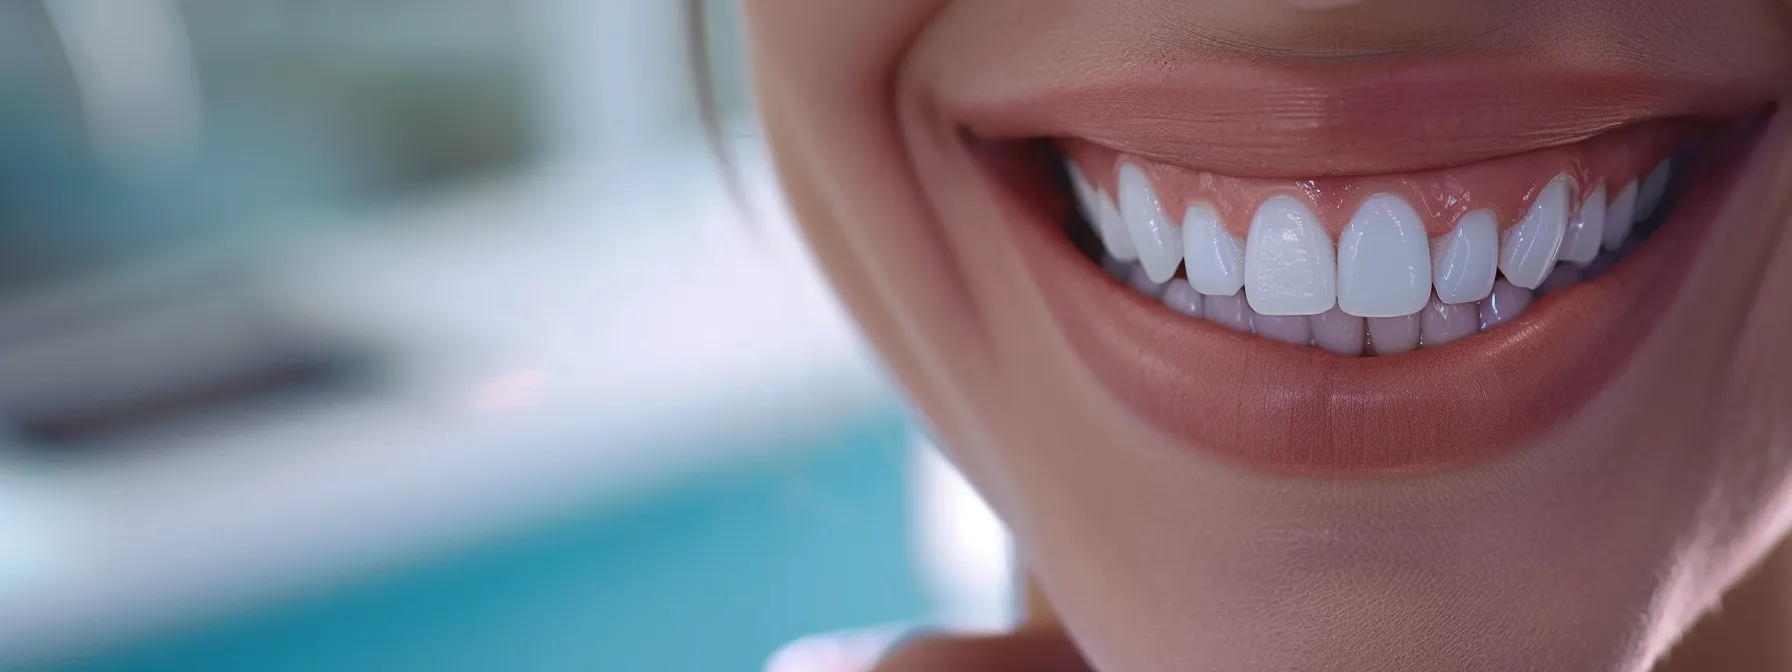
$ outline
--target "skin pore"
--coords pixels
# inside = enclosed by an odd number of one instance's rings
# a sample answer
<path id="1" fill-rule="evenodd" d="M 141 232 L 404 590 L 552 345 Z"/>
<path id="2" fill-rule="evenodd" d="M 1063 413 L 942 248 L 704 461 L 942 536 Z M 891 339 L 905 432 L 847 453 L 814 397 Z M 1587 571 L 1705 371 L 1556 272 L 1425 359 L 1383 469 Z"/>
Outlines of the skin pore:
<path id="1" fill-rule="evenodd" d="M 1792 135 L 1783 111 L 1764 121 L 1730 183 L 1708 185 L 1709 207 L 1666 225 L 1697 241 L 1638 344 L 1573 408 L 1477 458 L 1390 477 L 1294 473 L 1240 459 L 1165 427 L 1093 372 L 1040 281 L 1042 191 L 1014 187 L 988 149 L 1039 137 L 1072 137 L 1202 170 L 1249 177 L 1353 176 L 1442 168 L 1578 142 L 1637 123 L 1686 116 L 1732 121 L 1787 97 L 1792 68 L 1792 7 L 1781 0 L 1364 0 L 1336 7 L 1251 0 L 918 0 L 871 3 L 746 0 L 759 102 L 780 173 L 806 238 L 843 300 L 960 468 L 1011 527 L 1035 586 L 1028 627 L 1012 637 L 926 642 L 894 655 L 888 670 L 1612 670 L 1785 670 L 1792 650 L 1770 633 L 1786 631 L 1792 563 L 1773 552 L 1792 516 L 1792 289 Z M 1505 338 L 1534 345 L 1550 315 L 1545 298 L 1533 323 L 1515 323 Z M 1244 353 L 1277 345 L 1195 336 Z M 1448 95 L 1430 96 L 1412 81 L 1449 82 Z M 1525 366 L 1489 353 L 1490 366 Z M 1410 367 L 1394 358 L 1362 366 Z"/>

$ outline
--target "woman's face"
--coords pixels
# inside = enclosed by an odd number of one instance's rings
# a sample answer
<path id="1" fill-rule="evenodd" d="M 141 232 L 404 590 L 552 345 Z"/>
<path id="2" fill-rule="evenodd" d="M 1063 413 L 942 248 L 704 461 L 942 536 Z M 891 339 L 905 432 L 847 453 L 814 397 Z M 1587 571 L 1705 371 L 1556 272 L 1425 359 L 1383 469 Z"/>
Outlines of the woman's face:
<path id="1" fill-rule="evenodd" d="M 1014 529 L 1027 568 L 1099 670 L 1392 669 L 1643 670 L 1781 537 L 1792 480 L 1792 166 L 1788 121 L 1772 107 L 1792 81 L 1792 5 L 1782 0 L 917 0 L 882 2 L 748 0 L 759 94 L 779 166 L 805 233 L 847 304 L 962 469 Z"/>

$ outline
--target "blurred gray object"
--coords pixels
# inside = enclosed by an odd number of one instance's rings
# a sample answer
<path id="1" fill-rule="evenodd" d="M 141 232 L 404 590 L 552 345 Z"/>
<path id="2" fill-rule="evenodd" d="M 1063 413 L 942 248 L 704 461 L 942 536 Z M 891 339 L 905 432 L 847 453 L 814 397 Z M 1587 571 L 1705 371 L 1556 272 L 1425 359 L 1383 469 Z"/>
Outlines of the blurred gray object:
<path id="1" fill-rule="evenodd" d="M 415 1 L 47 0 L 0 4 L 0 424 L 14 426 L 14 442 L 60 446 L 87 434 L 80 425 L 154 420 L 165 411 L 302 381 L 361 359 L 350 346 L 309 334 L 255 294 L 259 257 L 310 231 L 293 228 L 291 214 L 363 207 L 518 168 L 537 152 L 534 68 L 526 15 L 504 0 Z"/>

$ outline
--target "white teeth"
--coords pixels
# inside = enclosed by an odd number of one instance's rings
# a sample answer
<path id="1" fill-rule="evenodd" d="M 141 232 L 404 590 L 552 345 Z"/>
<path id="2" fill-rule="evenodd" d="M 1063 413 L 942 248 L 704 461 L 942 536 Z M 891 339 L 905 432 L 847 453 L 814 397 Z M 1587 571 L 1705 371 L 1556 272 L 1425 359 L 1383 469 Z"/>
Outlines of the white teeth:
<path id="1" fill-rule="evenodd" d="M 1336 259 L 1333 244 L 1309 208 L 1291 196 L 1276 196 L 1267 200 L 1258 208 L 1251 225 L 1245 251 L 1245 293 L 1251 308 L 1264 315 L 1315 315 L 1330 309 L 1336 302 Z"/>
<path id="2" fill-rule="evenodd" d="M 1244 282 L 1244 255 L 1242 242 L 1223 228 L 1217 215 L 1211 207 L 1199 204 L 1188 207 L 1182 223 L 1185 266 L 1189 284 L 1201 294 L 1227 296 L 1238 293 Z"/>
<path id="3" fill-rule="evenodd" d="M 1653 216 L 1662 199 L 1671 171 L 1671 165 L 1669 159 L 1663 159 L 1643 180 L 1639 193 L 1636 220 L 1640 222 L 1648 219 Z"/>
<path id="4" fill-rule="evenodd" d="M 1134 291 L 1156 299 L 1161 299 L 1168 290 L 1170 283 L 1157 281 L 1151 278 L 1148 272 L 1140 265 L 1131 265 L 1126 282 Z"/>
<path id="5" fill-rule="evenodd" d="M 1533 289 L 1540 285 L 1555 264 L 1567 224 L 1569 192 L 1568 177 L 1562 174 L 1546 185 L 1521 222 L 1507 231 L 1501 249 L 1500 269 L 1511 283 L 1522 288 Z"/>
<path id="6" fill-rule="evenodd" d="M 1364 202 L 1342 233 L 1338 245 L 1337 305 L 1348 314 L 1364 317 L 1391 317 L 1413 314 L 1423 308 L 1431 293 L 1432 277 L 1429 244 L 1424 225 L 1417 212 L 1400 197 L 1380 193 Z"/>
<path id="7" fill-rule="evenodd" d="M 1499 243 L 1496 218 L 1491 210 L 1475 210 L 1464 215 L 1450 234 L 1440 238 L 1433 255 L 1433 283 L 1440 301 L 1453 304 L 1478 301 L 1492 292 L 1499 256 Z"/>
<path id="8" fill-rule="evenodd" d="M 1251 333 L 1253 313 L 1242 292 L 1234 295 L 1218 296 L 1205 296 L 1203 309 L 1207 319 L 1235 331 Z"/>
<path id="9" fill-rule="evenodd" d="M 1433 300 L 1423 310 L 1421 320 L 1421 346 L 1429 348 L 1435 348 L 1474 334 L 1479 330 L 1479 310 L 1476 304 L 1448 304 Z"/>
<path id="10" fill-rule="evenodd" d="M 1396 317 L 1372 318 L 1367 320 L 1370 346 L 1377 355 L 1386 356 L 1410 352 L 1418 347 L 1421 335 L 1421 320 L 1418 314 Z"/>
<path id="11" fill-rule="evenodd" d="M 1570 221 L 1565 234 L 1559 259 L 1585 266 L 1599 254 L 1606 214 L 1606 192 L 1603 184 L 1593 190 L 1574 217 Z"/>
<path id="12" fill-rule="evenodd" d="M 1186 283 L 1174 282 L 1169 285 L 1162 298 L 1164 305 L 1177 312 L 1190 317 L 1201 317 L 1203 313 L 1203 297 Z"/>
<path id="13" fill-rule="evenodd" d="M 1097 189 L 1095 193 L 1097 217 L 1094 221 L 1098 234 L 1110 256 L 1125 262 L 1137 261 L 1138 255 L 1119 211 L 1113 200 L 1103 190 Z"/>
<path id="14" fill-rule="evenodd" d="M 1532 299 L 1532 292 L 1515 286 L 1508 281 L 1502 280 L 1497 283 L 1493 292 L 1479 306 L 1479 317 L 1481 329 L 1485 331 L 1509 322 L 1523 312 Z"/>
<path id="15" fill-rule="evenodd" d="M 1637 181 L 1632 180 L 1623 187 L 1607 209 L 1605 226 L 1602 232 L 1602 247 L 1607 250 L 1616 250 L 1624 243 L 1636 221 L 1635 215 L 1639 188 Z"/>
<path id="16" fill-rule="evenodd" d="M 1365 325 L 1364 318 L 1349 315 L 1338 309 L 1334 308 L 1321 314 L 1309 317 L 1313 341 L 1316 346 L 1334 354 L 1354 357 L 1362 354 L 1364 345 Z"/>
<path id="17" fill-rule="evenodd" d="M 1183 257 L 1183 237 L 1180 226 L 1165 214 L 1154 189 L 1144 171 L 1135 165 L 1129 163 L 1121 166 L 1118 175 L 1119 209 L 1140 261 L 1150 278 L 1155 282 L 1166 282 L 1173 276 Z"/>
<path id="18" fill-rule="evenodd" d="M 1096 206 L 1096 193 L 1095 189 L 1074 161 L 1065 160 L 1067 170 L 1077 206 L 1085 220 L 1093 224 L 1097 222 L 1099 215 L 1099 210 Z"/>

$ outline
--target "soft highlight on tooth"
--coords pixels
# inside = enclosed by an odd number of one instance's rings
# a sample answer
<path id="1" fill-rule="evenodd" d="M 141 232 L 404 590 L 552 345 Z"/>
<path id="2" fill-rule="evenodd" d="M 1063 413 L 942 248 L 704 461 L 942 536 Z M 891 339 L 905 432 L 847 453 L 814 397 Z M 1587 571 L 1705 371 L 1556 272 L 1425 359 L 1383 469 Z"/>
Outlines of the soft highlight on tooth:
<path id="1" fill-rule="evenodd" d="M 1656 166 L 1644 179 L 1640 187 L 1637 209 L 1635 220 L 1639 222 L 1644 221 L 1653 216 L 1663 197 L 1671 174 L 1671 163 L 1669 159 L 1663 159 Z"/>
<path id="2" fill-rule="evenodd" d="M 1502 242 L 1500 269 L 1509 281 L 1522 288 L 1533 289 L 1540 285 L 1555 264 L 1565 232 L 1568 217 L 1569 183 L 1566 174 L 1555 178 L 1543 188 L 1521 222 L 1507 231 Z"/>
<path id="3" fill-rule="evenodd" d="M 1252 326 L 1255 334 L 1268 339 L 1301 346 L 1309 345 L 1312 339 L 1308 316 L 1278 316 L 1257 314 L 1252 317 Z"/>
<path id="4" fill-rule="evenodd" d="M 1621 247 L 1631 231 L 1636 221 L 1635 215 L 1639 188 L 1637 181 L 1633 180 L 1625 185 L 1610 203 L 1606 212 L 1606 222 L 1602 234 L 1602 247 L 1609 251 L 1616 250 Z"/>
<path id="5" fill-rule="evenodd" d="M 1479 304 L 1479 312 L 1480 326 L 1483 331 L 1502 325 L 1518 317 L 1528 306 L 1532 298 L 1532 291 L 1514 285 L 1502 278 L 1496 284 L 1492 293 Z"/>
<path id="6" fill-rule="evenodd" d="M 1365 317 L 1389 317 L 1413 314 L 1419 311 L 1430 297 L 1433 278 L 1429 240 L 1421 217 L 1404 199 L 1388 194 L 1377 194 L 1363 203 L 1344 230 L 1338 244 L 1337 306 L 1349 314 Z"/>
<path id="7" fill-rule="evenodd" d="M 1118 207 L 1141 264 L 1153 282 L 1166 282 L 1173 276 L 1183 257 L 1183 237 L 1180 225 L 1168 217 L 1161 206 L 1157 193 L 1143 170 L 1131 163 L 1121 165 L 1118 174 Z"/>
<path id="8" fill-rule="evenodd" d="M 1252 221 L 1245 251 L 1245 293 L 1251 309 L 1266 315 L 1315 315 L 1329 309 L 1336 304 L 1336 258 L 1332 241 L 1320 225 L 1315 214 L 1302 202 L 1290 196 L 1274 196 L 1260 204 Z"/>
<path id="9" fill-rule="evenodd" d="M 1084 220 L 1092 224 L 1096 223 L 1100 215 L 1099 210 L 1096 206 L 1096 191 L 1094 187 L 1088 180 L 1078 165 L 1074 161 L 1065 160 L 1068 175 L 1076 205 Z"/>
<path id="10" fill-rule="evenodd" d="M 1420 346 L 1428 348 L 1435 348 L 1477 333 L 1479 329 L 1479 307 L 1474 304 L 1455 304 L 1443 303 L 1434 296 L 1421 312 L 1421 329 Z"/>
<path id="11" fill-rule="evenodd" d="M 1434 244 L 1433 265 L 1433 283 L 1436 294 L 1445 303 L 1467 303 L 1481 300 L 1491 292 L 1497 274 L 1500 245 L 1496 216 L 1491 210 L 1476 210 L 1465 214 L 1452 231 Z"/>
<path id="12" fill-rule="evenodd" d="M 1377 356 L 1387 356 L 1407 353 L 1418 347 L 1421 335 L 1421 321 L 1418 312 L 1407 316 L 1374 318 L 1367 319 L 1369 339 L 1369 346 Z"/>
<path id="13" fill-rule="evenodd" d="M 1098 215 L 1093 223 L 1104 246 L 1109 255 L 1122 261 L 1129 262 L 1138 260 L 1138 255 L 1116 204 L 1103 190 L 1098 189 L 1095 193 L 1097 201 L 1095 205 Z"/>
<path id="14" fill-rule="evenodd" d="M 1203 313 L 1203 296 L 1186 283 L 1180 282 L 1172 282 L 1166 290 L 1162 298 L 1163 304 L 1172 310 L 1186 316 L 1193 317 L 1201 317 Z"/>
<path id="15" fill-rule="evenodd" d="M 1585 266 L 1592 261 L 1600 251 L 1606 214 L 1606 193 L 1604 185 L 1599 185 L 1592 192 L 1570 220 L 1565 234 L 1559 259 Z"/>
<path id="16" fill-rule="evenodd" d="M 1226 296 L 1238 293 L 1244 285 L 1244 243 L 1224 229 L 1216 212 L 1204 203 L 1188 206 L 1182 222 L 1184 262 L 1188 283 L 1201 294 Z"/>

